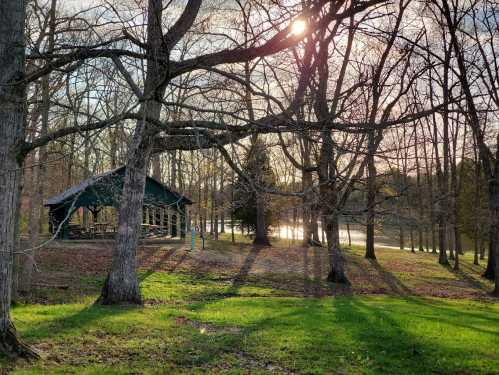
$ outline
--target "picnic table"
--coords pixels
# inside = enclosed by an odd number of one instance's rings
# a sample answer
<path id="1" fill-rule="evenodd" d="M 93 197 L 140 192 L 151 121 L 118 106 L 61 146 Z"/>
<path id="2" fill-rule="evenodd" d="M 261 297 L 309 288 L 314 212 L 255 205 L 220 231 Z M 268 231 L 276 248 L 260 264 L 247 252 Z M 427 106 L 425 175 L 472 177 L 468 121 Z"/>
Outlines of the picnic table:
<path id="1" fill-rule="evenodd" d="M 105 222 L 101 222 L 99 223 L 94 223 L 94 227 L 96 232 L 99 233 L 103 233 L 107 232 L 108 228 L 110 224 L 111 223 Z"/>

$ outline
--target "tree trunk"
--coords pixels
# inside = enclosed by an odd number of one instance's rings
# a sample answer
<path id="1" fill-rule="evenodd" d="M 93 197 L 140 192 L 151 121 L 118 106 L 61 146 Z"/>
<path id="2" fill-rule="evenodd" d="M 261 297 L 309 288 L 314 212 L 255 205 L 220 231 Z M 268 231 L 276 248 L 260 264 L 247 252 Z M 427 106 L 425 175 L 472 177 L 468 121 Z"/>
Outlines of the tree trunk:
<path id="1" fill-rule="evenodd" d="M 423 230 L 424 212 L 423 195 L 423 191 L 421 181 L 421 170 L 419 158 L 418 147 L 417 125 L 415 123 L 414 130 L 415 139 L 414 146 L 414 156 L 416 164 L 416 180 L 418 200 L 418 210 L 417 226 L 418 244 L 418 248 L 420 252 L 424 252 L 423 237 Z"/>
<path id="2" fill-rule="evenodd" d="M 145 119 L 137 121 L 132 141 L 129 147 L 123 189 L 120 204 L 118 230 L 116 237 L 116 245 L 111 269 L 108 275 L 100 297 L 97 302 L 103 304 L 142 304 L 142 300 L 136 270 L 136 251 L 138 244 L 141 220 L 140 212 L 143 206 L 144 194 L 148 163 L 151 156 L 153 140 L 157 132 L 156 128 L 149 125 Z M 162 0 L 149 0 L 148 9 L 147 39 L 151 49 L 150 56 L 147 61 L 147 71 L 144 92 L 144 96 L 163 97 L 168 81 L 164 78 L 166 66 L 160 64 L 154 57 L 159 56 L 164 56 L 162 25 Z M 143 102 L 140 109 L 143 116 L 159 121 L 162 104 L 152 99 Z M 161 82 L 159 88 L 157 82 Z"/>
<path id="3" fill-rule="evenodd" d="M 270 242 L 268 238 L 266 225 L 265 220 L 265 199 L 264 194 L 260 192 L 256 192 L 256 210 L 257 214 L 256 223 L 255 237 L 253 243 L 256 245 L 266 246 L 270 246 Z"/>
<path id="4" fill-rule="evenodd" d="M 405 250 L 405 240 L 404 229 L 402 225 L 399 225 L 399 249 L 401 250 Z"/>
<path id="5" fill-rule="evenodd" d="M 350 249 L 352 245 L 351 239 L 350 226 L 350 225 L 347 221 L 346 227 L 347 225 L 347 229 L 348 243 Z"/>
<path id="6" fill-rule="evenodd" d="M 367 179 L 367 208 L 366 247 L 365 258 L 372 259 L 376 259 L 374 245 L 375 216 L 376 182 L 376 169 L 374 157 L 375 147 L 375 139 L 374 130 L 370 130 L 368 135 L 369 139 L 368 141 L 367 170 L 368 174 Z"/>
<path id="7" fill-rule="evenodd" d="M 321 247 L 322 245 L 319 235 L 319 232 L 318 219 L 320 215 L 320 210 L 319 208 L 315 203 L 312 207 L 311 213 L 312 213 L 310 220 L 310 224 L 311 238 L 309 244 L 309 245 Z"/>
<path id="8" fill-rule="evenodd" d="M 162 182 L 161 167 L 161 161 L 160 156 L 158 153 L 151 158 L 151 162 L 153 171 L 153 178 L 160 182 Z"/>
<path id="9" fill-rule="evenodd" d="M 225 178 L 224 173 L 224 161 L 223 157 L 221 157 L 220 166 L 220 192 L 222 199 L 220 199 L 221 207 L 219 207 L 220 217 L 220 233 L 225 233 L 225 202 L 224 181 Z"/>
<path id="10" fill-rule="evenodd" d="M 341 252 L 339 236 L 338 205 L 338 194 L 336 182 L 336 169 L 334 165 L 334 151 L 332 138 L 330 130 L 326 129 L 322 131 L 322 144 L 320 153 L 319 174 L 320 187 L 319 204 L 322 209 L 323 216 L 325 223 L 325 229 L 327 241 L 330 268 L 327 280 L 331 282 L 350 284 L 346 276 L 344 266 L 344 260 Z"/>
<path id="11" fill-rule="evenodd" d="M 475 225 L 475 229 L 474 244 L 474 257 L 473 264 L 475 265 L 479 265 L 479 243 L 478 236 L 477 225 Z"/>
<path id="12" fill-rule="evenodd" d="M 327 279 L 330 282 L 340 283 L 345 284 L 349 284 L 349 280 L 346 276 L 344 266 L 344 261 L 341 249 L 339 245 L 339 226 L 337 218 L 334 214 L 326 216 L 326 232 L 328 247 L 328 253 L 330 266 L 330 270 Z"/>
<path id="13" fill-rule="evenodd" d="M 455 258 L 454 254 L 455 250 L 454 233 L 453 230 L 453 225 L 452 227 L 448 227 L 448 239 L 447 239 L 449 246 L 448 244 L 449 250 L 449 258 L 450 260 L 454 260 Z"/>
<path id="14" fill-rule="evenodd" d="M 36 354 L 26 346 L 19 341 L 10 317 L 12 277 L 14 253 L 16 241 L 15 237 L 18 220 L 18 207 L 20 196 L 21 175 L 24 158 L 16 153 L 16 146 L 24 140 L 25 122 L 25 84 L 15 82 L 23 77 L 25 70 L 25 51 L 24 36 L 25 2 L 17 0 L 1 0 L 0 5 L 0 149 L 0 274 L 0 352 L 10 357 L 19 357 L 35 358 Z"/>
<path id="15" fill-rule="evenodd" d="M 494 208 L 492 203 L 490 201 L 491 219 L 491 225 L 489 231 L 489 247 L 487 263 L 486 270 L 482 276 L 487 279 L 494 280 L 495 276 L 495 269 L 496 267 L 495 256 L 497 245 L 497 241 L 498 231 L 497 227 L 493 225 L 495 218 L 496 214 L 494 212 Z M 496 199 L 493 194 L 489 194 L 491 200 Z"/>
<path id="16" fill-rule="evenodd" d="M 415 252 L 414 235 L 414 230 L 412 226 L 410 228 L 410 240 L 411 252 L 413 253 Z"/>
<path id="17" fill-rule="evenodd" d="M 494 244 L 490 247 L 489 258 L 493 258 L 494 267 L 495 287 L 492 295 L 499 297 L 499 134 L 497 135 L 496 162 L 494 168 L 494 179 L 490 182 L 491 186 L 490 189 L 491 201 L 492 221 L 491 225 L 495 234 L 494 241 L 489 241 Z"/>
<path id="18" fill-rule="evenodd" d="M 97 303 L 106 304 L 142 304 L 138 278 L 136 272 L 136 251 L 138 244 L 140 230 L 141 218 L 139 214 L 143 205 L 144 192 L 147 173 L 147 164 L 151 150 L 151 143 L 145 133 L 146 123 L 142 122 L 137 125 L 132 145 L 131 144 L 126 167 L 124 184 L 119 211 L 119 218 L 118 231 L 116 237 L 116 247 L 113 257 L 112 267 L 108 275 L 100 297 Z M 153 107 L 159 107 L 159 103 L 145 103 L 143 110 L 147 112 L 147 104 L 152 104 Z"/>
<path id="19" fill-rule="evenodd" d="M 33 165 L 30 169 L 31 180 L 33 184 L 29 192 L 31 196 L 29 204 L 29 226 L 28 230 L 29 242 L 29 249 L 24 251 L 21 255 L 19 265 L 20 267 L 18 275 L 18 292 L 21 294 L 28 294 L 31 290 L 33 270 L 35 265 L 34 258 L 35 254 L 33 249 L 38 243 L 40 224 L 39 206 L 40 200 L 36 199 L 39 197 L 37 192 L 41 183 L 39 181 L 39 168 Z M 30 157 L 30 162 L 35 163 L 35 159 Z"/>
<path id="20" fill-rule="evenodd" d="M 302 189 L 305 193 L 302 198 L 302 218 L 303 240 L 303 246 L 306 247 L 310 246 L 312 241 L 311 214 L 313 200 L 312 183 L 312 173 L 308 171 L 302 171 Z M 303 137 L 302 142 L 302 148 L 301 152 L 302 158 L 302 163 L 305 168 L 310 167 L 310 147 L 309 140 L 305 137 Z"/>

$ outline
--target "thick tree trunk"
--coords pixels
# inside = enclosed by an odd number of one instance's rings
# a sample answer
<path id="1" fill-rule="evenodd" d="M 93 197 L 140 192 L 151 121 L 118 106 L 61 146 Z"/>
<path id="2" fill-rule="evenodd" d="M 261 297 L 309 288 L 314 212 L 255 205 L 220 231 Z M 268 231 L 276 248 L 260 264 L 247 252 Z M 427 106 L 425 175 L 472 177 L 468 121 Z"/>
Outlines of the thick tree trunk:
<path id="1" fill-rule="evenodd" d="M 333 214 L 326 216 L 326 232 L 328 247 L 328 253 L 330 266 L 330 270 L 327 279 L 330 282 L 349 284 L 349 281 L 345 274 L 344 261 L 341 248 L 339 242 L 339 226 L 337 217 Z"/>
<path id="2" fill-rule="evenodd" d="M 16 240 L 16 231 L 18 207 L 20 196 L 21 175 L 23 160 L 16 152 L 16 147 L 18 143 L 24 140 L 25 116 L 25 84 L 14 84 L 23 77 L 25 68 L 24 22 L 25 18 L 25 2 L 17 0 L 1 0 L 0 5 L 0 149 L 0 352 L 8 356 L 33 358 L 37 355 L 18 340 L 15 329 L 11 321 L 10 312 L 13 263 Z"/>
<path id="3" fill-rule="evenodd" d="M 108 275 L 100 297 L 97 302 L 103 304 L 141 304 L 142 302 L 136 270 L 136 250 L 138 245 L 145 186 L 148 165 L 151 155 L 153 140 L 158 130 L 144 119 L 137 122 L 133 138 L 129 148 L 123 190 L 120 203 L 118 231 L 116 237 L 116 245 L 111 269 Z M 164 56 L 162 25 L 162 0 L 149 0 L 148 7 L 148 24 L 147 37 L 151 50 L 151 54 L 147 61 L 147 72 L 144 92 L 144 96 L 158 97 L 162 98 L 168 83 L 164 76 L 166 67 L 160 64 L 154 57 Z M 148 118 L 160 120 L 161 104 L 153 99 L 142 102 L 141 113 Z"/>
<path id="4" fill-rule="evenodd" d="M 152 143 L 145 133 L 147 129 L 146 122 L 141 122 L 137 126 L 129 153 L 126 168 L 124 184 L 119 212 L 119 223 L 116 238 L 116 247 L 113 257 L 112 267 L 108 275 L 100 297 L 97 302 L 103 304 L 142 304 L 142 300 L 139 287 L 139 283 L 136 271 L 136 250 L 138 245 L 141 220 L 141 212 L 143 205 L 144 192 L 147 173 L 147 164 L 151 150 Z M 150 104 L 154 107 L 159 108 L 159 103 Z M 147 112 L 147 102 L 142 109 Z"/>
<path id="5" fill-rule="evenodd" d="M 25 251 L 23 255 L 22 269 L 19 276 L 19 292 L 28 293 L 31 289 L 32 279 L 35 262 L 34 260 L 35 254 L 34 248 L 38 245 L 39 235 L 42 230 L 45 217 L 43 202 L 44 183 L 47 175 L 47 167 L 48 155 L 46 145 L 39 148 L 38 164 L 32 167 L 33 185 L 30 209 L 29 245 L 30 249 Z M 41 81 L 42 109 L 40 136 L 45 136 L 48 130 L 50 106 L 50 75 L 45 75 Z M 54 45 L 56 22 L 56 10 L 57 0 L 51 0 L 51 5 L 49 19 L 49 29 L 47 45 L 47 53 L 52 52 Z"/>
<path id="6" fill-rule="evenodd" d="M 489 183 L 489 203 L 491 214 L 491 222 L 489 246 L 489 253 L 487 267 L 484 276 L 485 277 L 491 280 L 495 280 L 495 288 L 493 294 L 499 297 L 499 162 L 496 162 L 494 168 L 494 178 Z M 497 142 L 496 161 L 499 160 L 499 134 L 497 137 Z"/>
<path id="7" fill-rule="evenodd" d="M 334 151 L 331 133 L 328 129 L 322 130 L 322 143 L 320 155 L 319 172 L 320 187 L 319 206 L 322 207 L 322 211 L 325 224 L 325 229 L 327 241 L 330 268 L 327 281 L 346 284 L 350 283 L 345 274 L 344 264 L 344 260 L 341 252 L 339 235 L 338 202 L 338 194 L 336 182 L 336 169 L 334 165 Z"/>
<path id="8" fill-rule="evenodd" d="M 486 270 L 485 271 L 482 276 L 487 279 L 494 280 L 495 276 L 495 270 L 496 266 L 495 261 L 495 250 L 497 247 L 496 243 L 497 241 L 497 229 L 491 225 L 489 232 L 489 246 Z"/>
<path id="9" fill-rule="evenodd" d="M 402 225 L 399 225 L 399 249 L 401 250 L 405 250 L 405 238 L 404 229 Z"/>

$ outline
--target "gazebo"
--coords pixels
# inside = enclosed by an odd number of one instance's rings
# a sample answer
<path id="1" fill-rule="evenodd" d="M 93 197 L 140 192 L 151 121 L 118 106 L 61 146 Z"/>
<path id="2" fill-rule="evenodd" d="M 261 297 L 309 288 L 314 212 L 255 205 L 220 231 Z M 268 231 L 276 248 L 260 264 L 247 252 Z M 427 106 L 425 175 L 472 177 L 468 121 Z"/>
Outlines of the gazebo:
<path id="1" fill-rule="evenodd" d="M 84 234 L 93 237 L 97 234 L 113 234 L 116 230 L 115 226 L 98 222 L 99 213 L 103 207 L 111 207 L 118 208 L 124 182 L 125 166 L 89 178 L 59 194 L 48 199 L 45 206 L 49 208 L 49 229 L 52 234 L 57 233 L 57 238 L 66 239 Z M 145 186 L 144 205 L 142 211 L 142 226 L 144 235 L 152 233 L 177 237 L 178 233 L 178 221 L 180 218 L 180 235 L 183 239 L 186 233 L 187 217 L 186 205 L 191 205 L 192 201 L 167 187 L 152 177 L 147 177 Z M 71 216 L 82 207 L 87 208 L 93 215 L 93 225 L 88 228 L 82 228 L 78 225 L 70 225 Z"/>

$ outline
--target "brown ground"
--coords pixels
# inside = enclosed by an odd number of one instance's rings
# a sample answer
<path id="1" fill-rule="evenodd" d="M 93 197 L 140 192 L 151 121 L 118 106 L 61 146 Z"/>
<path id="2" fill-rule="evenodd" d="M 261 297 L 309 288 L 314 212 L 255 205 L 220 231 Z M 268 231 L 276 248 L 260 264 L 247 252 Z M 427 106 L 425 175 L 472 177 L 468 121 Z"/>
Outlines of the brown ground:
<path id="1" fill-rule="evenodd" d="M 148 243 L 139 249 L 137 258 L 140 270 L 147 271 L 184 272 L 212 276 L 237 282 L 241 284 L 253 284 L 261 286 L 270 286 L 291 295 L 319 296 L 339 294 L 377 294 L 416 295 L 440 297 L 486 299 L 493 285 L 479 276 L 483 271 L 483 266 L 473 266 L 469 256 L 461 257 L 462 271 L 456 272 L 446 267 L 438 265 L 436 255 L 428 253 L 418 253 L 389 249 L 378 249 L 376 262 L 363 258 L 361 249 L 345 249 L 348 277 L 351 282 L 351 287 L 341 287 L 324 282 L 328 271 L 327 250 L 320 248 L 287 247 L 271 247 L 259 248 L 246 244 L 233 245 L 225 241 L 208 243 L 206 250 L 190 251 L 187 245 L 176 240 L 160 244 Z M 38 252 L 37 257 L 38 272 L 37 283 L 41 286 L 74 286 L 77 279 L 83 276 L 105 276 L 111 261 L 113 247 L 111 242 L 75 242 L 65 241 L 53 243 L 50 247 Z"/>

